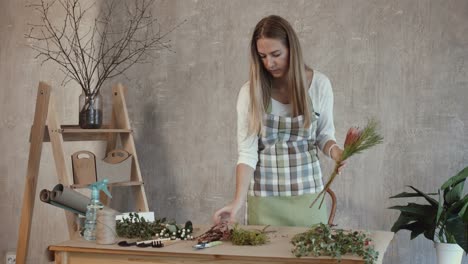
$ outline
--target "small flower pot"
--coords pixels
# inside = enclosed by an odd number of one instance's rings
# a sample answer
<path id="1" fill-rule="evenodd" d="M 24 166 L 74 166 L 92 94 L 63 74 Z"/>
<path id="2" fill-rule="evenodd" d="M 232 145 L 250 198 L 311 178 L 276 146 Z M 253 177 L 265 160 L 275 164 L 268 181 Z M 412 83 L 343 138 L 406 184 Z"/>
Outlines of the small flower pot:
<path id="1" fill-rule="evenodd" d="M 458 244 L 454 244 L 444 243 L 435 242 L 434 245 L 436 249 L 437 261 L 438 264 L 460 264 L 462 260 L 463 250 Z"/>

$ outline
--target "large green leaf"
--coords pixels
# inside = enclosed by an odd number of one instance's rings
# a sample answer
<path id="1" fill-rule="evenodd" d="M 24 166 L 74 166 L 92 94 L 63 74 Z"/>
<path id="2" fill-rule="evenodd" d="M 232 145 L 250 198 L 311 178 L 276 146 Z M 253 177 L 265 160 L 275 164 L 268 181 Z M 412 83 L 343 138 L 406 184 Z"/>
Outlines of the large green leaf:
<path id="1" fill-rule="evenodd" d="M 395 209 L 408 214 L 416 216 L 427 217 L 432 217 L 434 216 L 436 211 L 437 211 L 437 207 L 436 207 L 429 205 L 423 205 L 412 203 L 408 203 L 408 205 L 404 206 L 393 206 L 388 208 L 391 209 Z"/>
<path id="2" fill-rule="evenodd" d="M 423 204 L 409 203 L 405 206 L 400 206 L 400 205 L 389 207 L 389 209 L 399 210 L 401 213 L 399 217 L 392 227 L 391 231 L 396 232 L 405 229 L 411 231 L 411 240 L 423 233 L 426 238 L 433 241 L 436 225 L 436 217 L 439 203 L 434 199 L 412 186 L 408 186 L 416 192 L 414 193 L 408 193 L 404 192 L 389 198 L 418 197 L 424 197 L 430 204 Z"/>
<path id="3" fill-rule="evenodd" d="M 418 193 L 414 193 L 402 192 L 402 193 L 389 197 L 390 198 L 399 198 L 416 197 L 424 197 L 424 196 Z M 426 195 L 437 195 L 437 193 L 429 193 Z"/>
<path id="4" fill-rule="evenodd" d="M 464 222 L 468 223 L 468 203 L 466 203 L 462 209 L 460 211 L 458 215 L 460 216 L 458 217 L 461 217 Z"/>
<path id="5" fill-rule="evenodd" d="M 448 232 L 454 236 L 457 243 L 458 244 L 463 248 L 465 252 L 468 252 L 468 223 L 464 222 L 461 218 L 457 217 L 450 217 L 446 224 L 446 228 Z"/>
<path id="6" fill-rule="evenodd" d="M 411 234 L 410 238 L 411 240 L 415 238 L 421 234 L 427 231 L 427 225 L 424 224 L 419 221 L 415 222 L 401 226 L 401 229 L 411 230 Z"/>
<path id="7" fill-rule="evenodd" d="M 439 195 L 439 201 L 437 213 L 436 219 L 436 223 L 439 223 L 440 218 L 442 213 L 444 204 L 443 205 L 442 195 L 440 194 L 440 190 L 438 191 Z"/>
<path id="8" fill-rule="evenodd" d="M 419 219 L 410 223 L 392 227 L 392 231 L 395 232 L 402 230 L 407 230 L 411 231 L 411 235 L 410 239 L 414 239 L 415 238 L 421 234 L 424 234 L 425 237 L 430 240 L 433 240 L 435 231 L 435 225 L 430 224 Z M 406 221 L 407 220 L 403 220 L 402 222 Z"/>
<path id="9" fill-rule="evenodd" d="M 435 230 L 436 226 L 435 221 L 435 212 L 430 216 L 424 216 L 402 212 L 397 220 L 394 224 L 391 229 L 392 232 L 397 232 L 404 229 L 412 231 L 411 235 L 411 239 L 416 238 L 419 234 L 423 233 L 426 238 L 433 240 Z"/>
<path id="10" fill-rule="evenodd" d="M 464 181 L 462 181 L 455 185 L 453 188 L 449 187 L 445 189 L 444 188 L 444 193 L 445 203 L 449 206 L 456 202 L 460 200 L 463 194 L 464 185 Z"/>
<path id="11" fill-rule="evenodd" d="M 438 206 L 438 202 L 434 199 L 428 196 L 428 195 L 412 186 L 407 186 L 411 188 L 426 199 L 430 204 L 434 206 Z"/>
<path id="12" fill-rule="evenodd" d="M 428 239 L 433 241 L 434 239 L 436 227 L 435 225 L 425 226 L 424 236 Z"/>
<path id="13" fill-rule="evenodd" d="M 442 185 L 441 189 L 444 190 L 448 188 L 448 187 L 452 187 L 456 185 L 461 182 L 464 182 L 465 180 L 468 176 L 468 167 L 466 167 L 456 175 L 450 178 Z"/>
<path id="14" fill-rule="evenodd" d="M 464 196 L 463 199 L 460 200 L 453 204 L 447 209 L 448 213 L 456 214 L 460 213 L 460 212 L 465 205 L 468 204 L 468 194 Z"/>
<path id="15" fill-rule="evenodd" d="M 399 217 L 394 224 L 391 229 L 391 231 L 396 233 L 397 232 L 402 229 L 405 229 L 405 226 L 410 223 L 417 221 L 418 221 L 418 218 L 413 216 L 409 216 L 402 213 L 401 213 Z"/>

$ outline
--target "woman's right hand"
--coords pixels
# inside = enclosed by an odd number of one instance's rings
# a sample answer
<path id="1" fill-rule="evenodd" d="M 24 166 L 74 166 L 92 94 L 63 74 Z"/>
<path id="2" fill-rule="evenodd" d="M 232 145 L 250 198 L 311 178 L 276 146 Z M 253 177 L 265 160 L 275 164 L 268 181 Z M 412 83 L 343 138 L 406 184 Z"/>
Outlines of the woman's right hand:
<path id="1" fill-rule="evenodd" d="M 234 201 L 229 204 L 225 206 L 217 211 L 215 213 L 213 216 L 213 220 L 214 224 L 219 224 L 222 222 L 227 222 L 231 223 L 236 222 L 235 217 L 237 213 L 240 208 L 240 203 L 235 201 Z"/>
<path id="2" fill-rule="evenodd" d="M 215 212 L 213 216 L 213 222 L 216 224 L 227 221 L 231 223 L 236 222 L 236 215 L 241 207 L 243 206 L 246 201 L 249 185 L 254 173 L 254 168 L 242 163 L 241 163 L 236 166 L 236 192 L 234 198 L 231 203 L 222 208 Z"/>

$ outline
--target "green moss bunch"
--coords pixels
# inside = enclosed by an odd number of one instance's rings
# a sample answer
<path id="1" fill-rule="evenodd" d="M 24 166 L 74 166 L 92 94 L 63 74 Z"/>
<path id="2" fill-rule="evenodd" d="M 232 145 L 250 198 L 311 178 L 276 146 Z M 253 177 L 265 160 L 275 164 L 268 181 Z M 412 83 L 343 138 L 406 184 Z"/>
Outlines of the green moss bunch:
<path id="1" fill-rule="evenodd" d="M 238 227 L 237 223 L 233 228 L 231 232 L 231 242 L 235 245 L 261 245 L 266 243 L 270 240 L 269 239 L 265 231 L 268 226 L 267 226 L 262 230 L 246 230 Z"/>
<path id="2" fill-rule="evenodd" d="M 341 257 L 346 254 L 352 254 L 360 256 L 364 259 L 366 264 L 373 264 L 377 261 L 378 253 L 370 244 L 372 240 L 364 233 L 356 231 L 352 232 L 341 229 L 333 229 L 329 226 L 324 224 L 318 224 L 313 226 L 308 231 L 295 235 L 290 242 L 295 246 L 292 252 L 296 257 L 309 256 L 330 256 L 341 261 Z"/>

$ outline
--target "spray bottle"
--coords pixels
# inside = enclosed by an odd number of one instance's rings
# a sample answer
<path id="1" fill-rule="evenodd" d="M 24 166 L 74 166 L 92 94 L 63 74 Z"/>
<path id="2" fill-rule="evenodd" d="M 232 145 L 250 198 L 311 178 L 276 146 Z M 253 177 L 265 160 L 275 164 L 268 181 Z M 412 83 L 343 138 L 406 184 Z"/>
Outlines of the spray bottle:
<path id="1" fill-rule="evenodd" d="M 102 209 L 104 206 L 99 200 L 99 191 L 102 190 L 108 197 L 112 198 L 111 194 L 107 188 L 108 179 L 104 179 L 104 180 L 93 183 L 88 188 L 92 190 L 90 203 L 87 206 L 85 225 L 84 238 L 89 241 L 93 241 L 96 240 L 96 227 L 97 211 Z"/>

